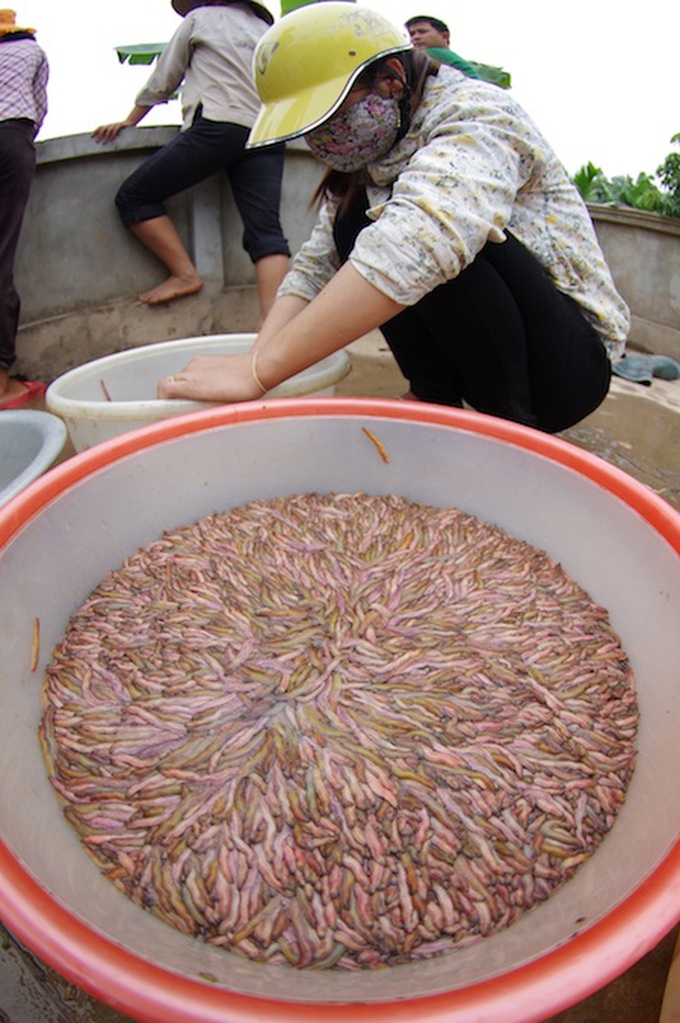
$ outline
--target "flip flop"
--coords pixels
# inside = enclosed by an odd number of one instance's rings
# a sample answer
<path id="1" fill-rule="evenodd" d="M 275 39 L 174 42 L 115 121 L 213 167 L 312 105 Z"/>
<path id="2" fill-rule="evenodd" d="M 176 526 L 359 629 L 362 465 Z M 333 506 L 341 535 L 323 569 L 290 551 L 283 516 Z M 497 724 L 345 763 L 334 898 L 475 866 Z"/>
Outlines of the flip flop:
<path id="1" fill-rule="evenodd" d="M 47 388 L 46 384 L 40 381 L 21 381 L 22 385 L 26 388 L 26 392 L 3 404 L 0 402 L 0 411 L 20 408 L 31 401 L 43 396 Z"/>
<path id="2" fill-rule="evenodd" d="M 674 380 L 680 378 L 680 363 L 669 357 L 659 355 L 654 357 L 653 368 L 653 375 L 655 377 L 667 380 Z"/>
<path id="3" fill-rule="evenodd" d="M 642 384 L 646 386 L 651 386 L 653 378 L 653 357 L 648 355 L 633 355 L 625 356 L 612 364 L 612 372 L 616 375 L 633 382 Z"/>
<path id="4" fill-rule="evenodd" d="M 669 357 L 658 355 L 632 354 L 613 363 L 612 368 L 613 373 L 630 381 L 650 386 L 654 377 L 670 380 L 678 379 L 680 375 L 680 363 Z"/>

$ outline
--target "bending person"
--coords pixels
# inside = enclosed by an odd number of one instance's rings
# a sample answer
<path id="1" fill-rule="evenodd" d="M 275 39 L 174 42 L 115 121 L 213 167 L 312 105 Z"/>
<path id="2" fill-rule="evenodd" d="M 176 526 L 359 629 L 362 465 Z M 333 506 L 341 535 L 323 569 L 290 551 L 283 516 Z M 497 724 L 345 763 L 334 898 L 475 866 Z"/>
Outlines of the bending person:
<path id="1" fill-rule="evenodd" d="M 158 383 L 161 397 L 231 402 L 251 399 L 376 327 L 381 329 L 416 399 L 456 406 L 465 401 L 475 409 L 552 432 L 563 430 L 595 410 L 609 391 L 612 358 L 622 354 L 630 313 L 614 286 L 584 203 L 538 129 L 507 92 L 433 61 L 407 44 L 400 32 L 376 12 L 335 0 L 295 10 L 265 34 L 255 54 L 256 78 L 264 104 L 248 141 L 254 148 L 303 135 L 312 152 L 330 169 L 321 186 L 320 218 L 309 240 L 302 246 L 250 354 L 196 358 L 181 373 Z"/>
<path id="2" fill-rule="evenodd" d="M 256 0 L 172 0 L 172 6 L 185 19 L 160 56 L 158 64 L 125 120 L 98 127 L 92 135 L 100 143 L 112 142 L 124 128 L 138 124 L 153 106 L 169 99 L 183 80 L 183 131 L 172 141 L 146 160 L 123 184 L 116 195 L 116 204 L 124 225 L 167 266 L 169 276 L 160 285 L 139 295 L 139 300 L 153 306 L 200 291 L 203 282 L 164 206 L 166 199 L 225 169 L 244 225 L 243 246 L 254 264 L 261 311 L 264 317 L 289 266 L 289 248 L 280 225 L 280 200 L 284 158 L 284 143 L 261 149 L 245 150 L 246 141 L 260 106 L 251 70 L 254 47 L 274 18 Z"/>

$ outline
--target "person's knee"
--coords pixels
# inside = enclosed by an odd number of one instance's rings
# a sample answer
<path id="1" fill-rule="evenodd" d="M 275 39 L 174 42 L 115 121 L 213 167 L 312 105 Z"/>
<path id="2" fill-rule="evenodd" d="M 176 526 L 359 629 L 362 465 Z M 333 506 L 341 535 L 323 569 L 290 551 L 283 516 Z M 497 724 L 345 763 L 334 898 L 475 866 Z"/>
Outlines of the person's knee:
<path id="1" fill-rule="evenodd" d="M 166 212 L 164 204 L 154 201 L 139 194 L 125 181 L 120 187 L 114 198 L 115 205 L 123 225 L 128 228 L 138 223 L 161 216 Z"/>

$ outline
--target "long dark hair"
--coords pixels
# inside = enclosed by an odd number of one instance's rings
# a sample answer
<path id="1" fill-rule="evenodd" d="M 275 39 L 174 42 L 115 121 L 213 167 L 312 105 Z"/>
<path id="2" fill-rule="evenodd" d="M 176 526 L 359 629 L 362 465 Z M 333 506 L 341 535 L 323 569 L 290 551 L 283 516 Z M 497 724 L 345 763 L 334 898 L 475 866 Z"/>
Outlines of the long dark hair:
<path id="1" fill-rule="evenodd" d="M 421 101 L 427 77 L 437 74 L 441 64 L 418 50 L 409 50 L 395 55 L 402 65 L 405 73 L 405 85 L 403 101 L 402 119 L 405 134 L 411 117 Z M 343 213 L 349 206 L 359 191 L 369 181 L 365 169 L 346 173 L 329 168 L 323 176 L 310 201 L 310 207 L 318 206 L 327 196 L 339 200 L 339 212 Z M 386 71 L 393 73 L 386 63 L 388 58 L 381 58 L 368 66 L 358 77 L 354 85 L 373 88 L 379 75 Z"/>

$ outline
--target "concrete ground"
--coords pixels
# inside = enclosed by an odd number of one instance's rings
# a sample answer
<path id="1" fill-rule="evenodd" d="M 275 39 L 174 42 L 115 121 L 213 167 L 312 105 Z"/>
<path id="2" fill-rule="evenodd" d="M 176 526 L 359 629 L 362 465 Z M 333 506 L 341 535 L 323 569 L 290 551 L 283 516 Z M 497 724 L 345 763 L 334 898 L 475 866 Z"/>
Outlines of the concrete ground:
<path id="1" fill-rule="evenodd" d="M 667 382 L 655 379 L 650 388 L 615 378 L 609 395 L 600 408 L 576 427 L 561 436 L 615 464 L 657 492 L 675 508 L 680 510 L 680 381 Z M 59 977 L 0 929 L 0 1023 L 125 1023 L 127 1018 L 102 1005 Z M 676 1015 L 668 1015 L 668 1004 L 660 1018 L 667 976 L 680 928 L 676 928 L 626 973 L 575 1006 L 551 1018 L 547 1023 L 669 1023 L 680 1020 L 680 1007 L 675 1008 Z M 407 388 L 380 333 L 374 332 L 350 346 L 353 372 L 337 387 L 338 395 L 397 397 Z"/>
<path id="2" fill-rule="evenodd" d="M 615 377 L 608 396 L 598 409 L 575 427 L 562 433 L 561 437 L 603 458 L 649 486 L 676 508 L 680 510 L 680 380 L 666 381 L 655 378 L 650 387 Z M 353 366 L 352 371 L 336 388 L 339 395 L 395 397 L 405 392 L 407 386 L 381 334 L 375 331 L 349 346 Z"/>

